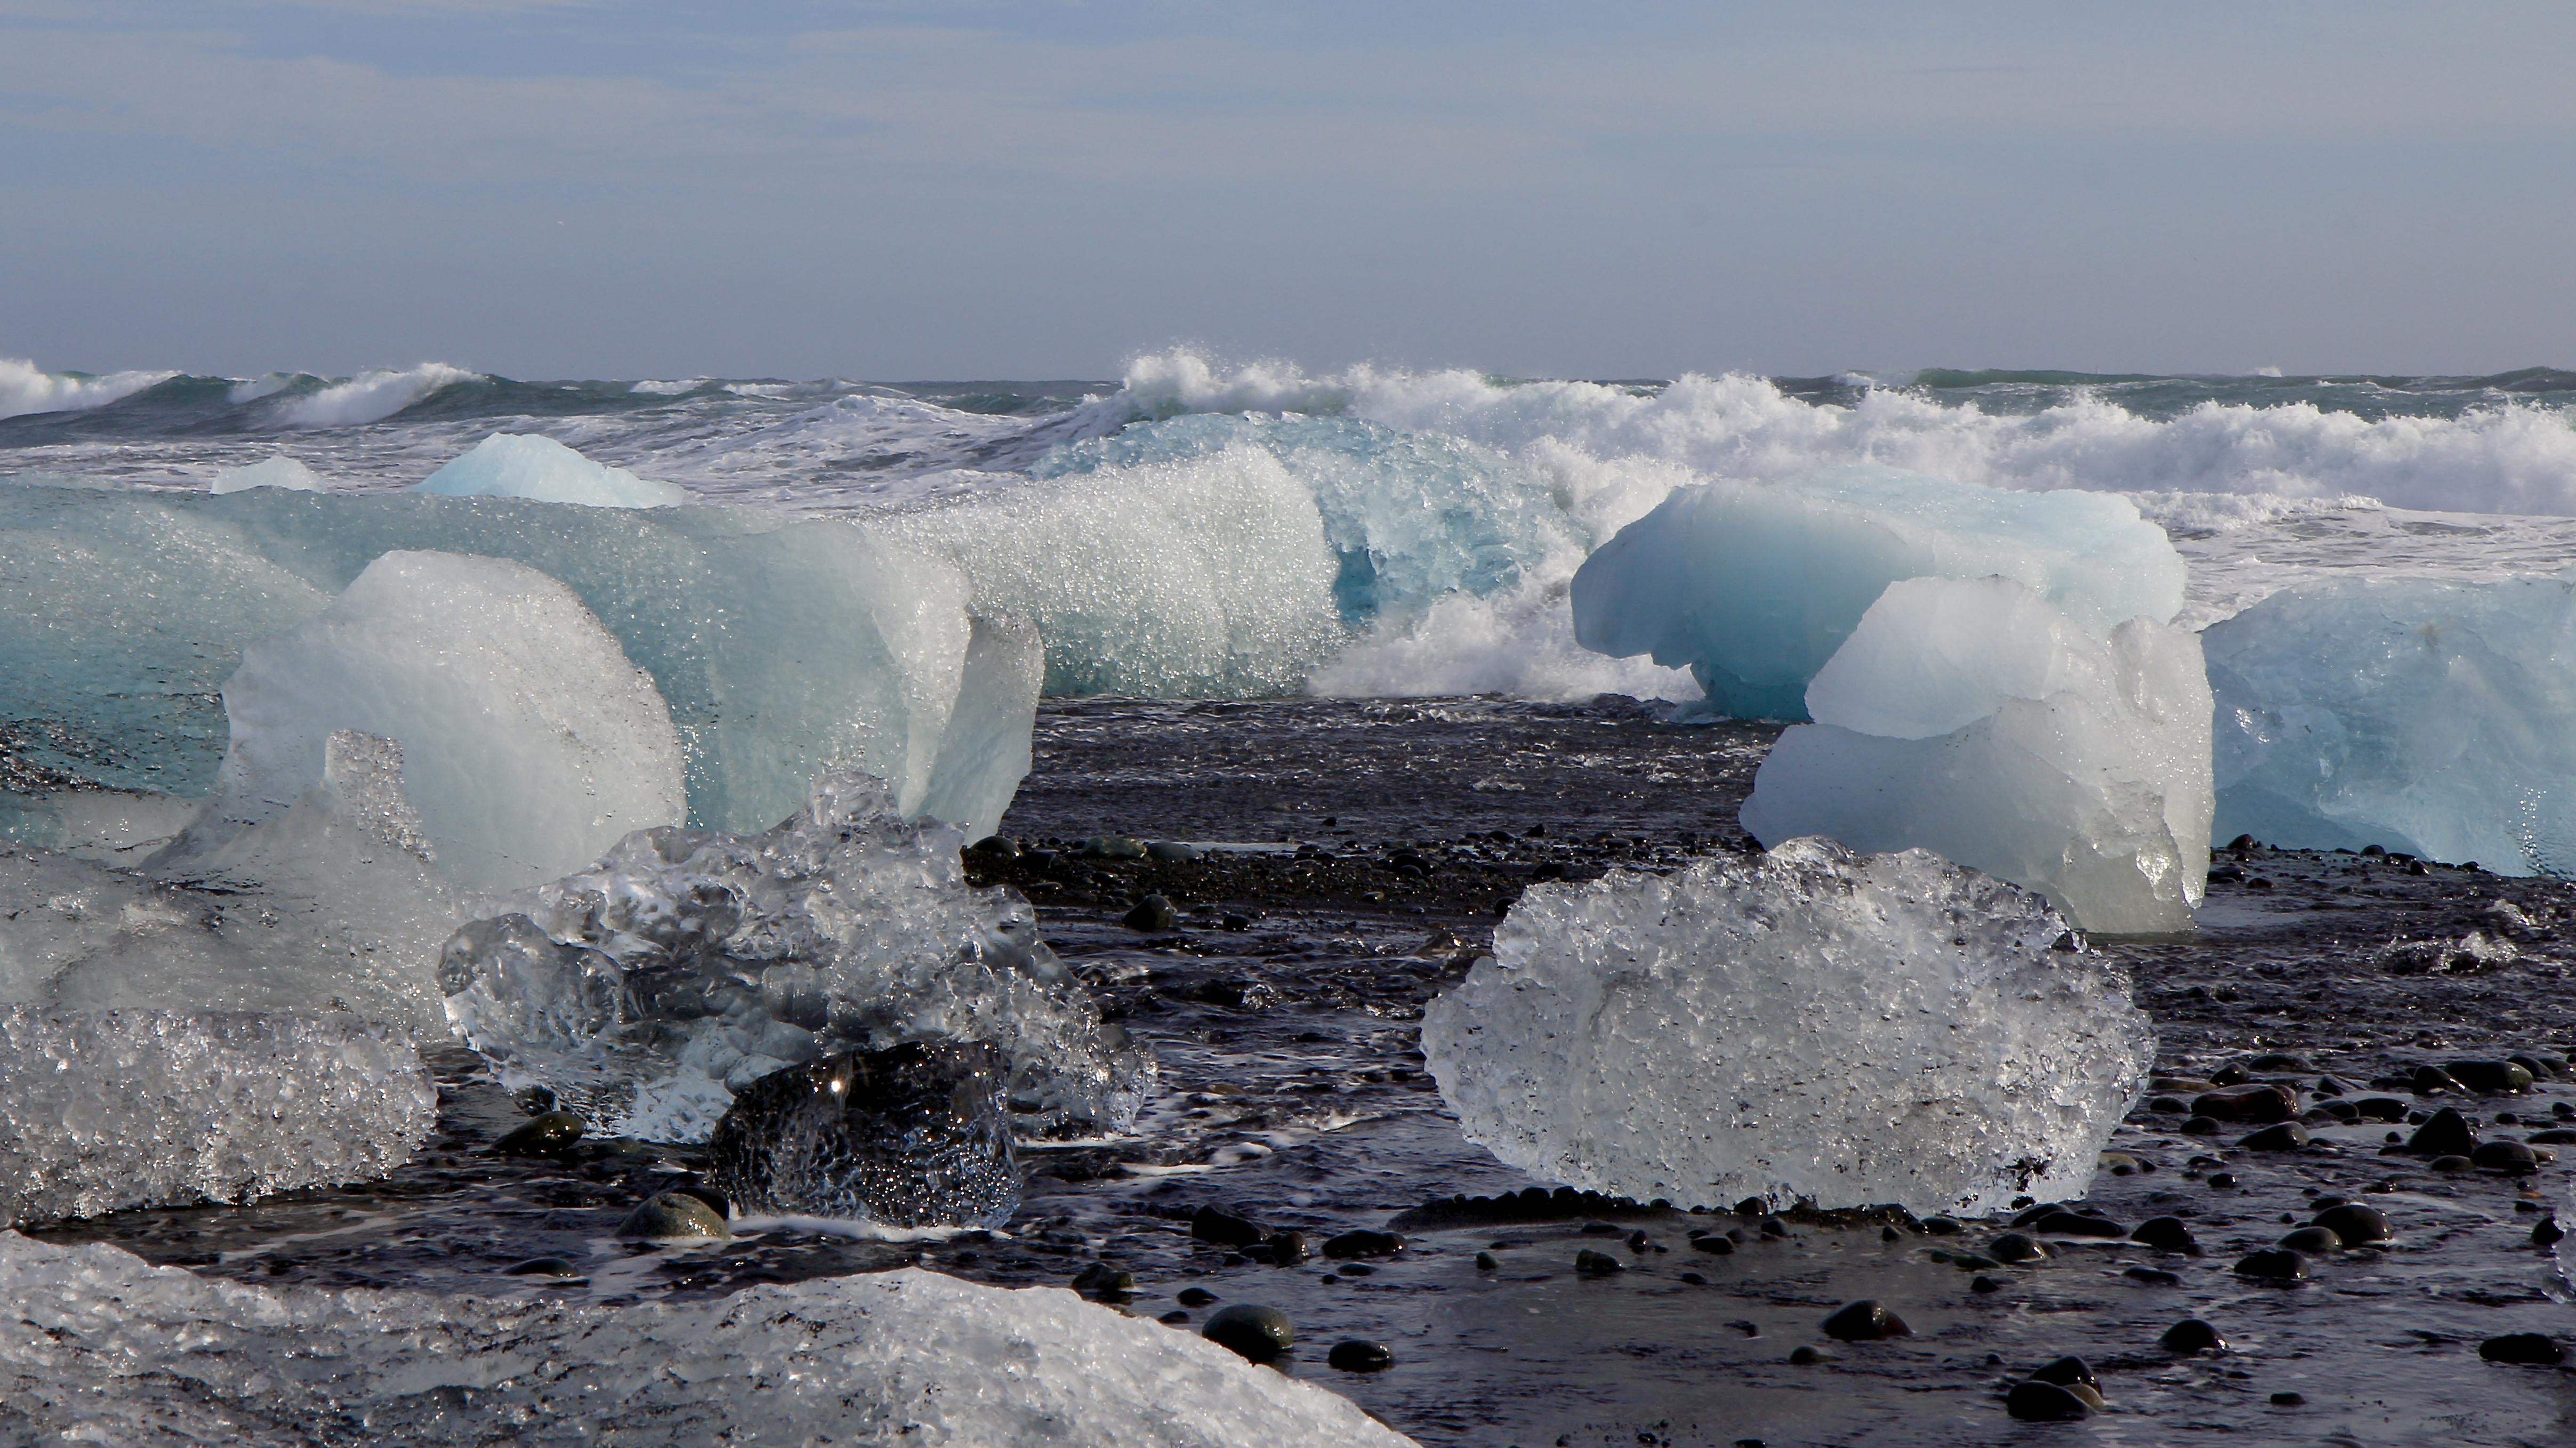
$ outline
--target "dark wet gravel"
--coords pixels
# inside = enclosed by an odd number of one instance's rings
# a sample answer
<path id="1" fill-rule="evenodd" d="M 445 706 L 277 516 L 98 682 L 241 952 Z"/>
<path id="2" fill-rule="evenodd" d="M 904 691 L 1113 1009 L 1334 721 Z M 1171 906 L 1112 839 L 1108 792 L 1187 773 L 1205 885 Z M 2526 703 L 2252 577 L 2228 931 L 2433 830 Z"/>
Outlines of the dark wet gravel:
<path id="1" fill-rule="evenodd" d="M 2576 1443 L 2576 1376 L 2561 1366 L 2481 1358 L 2481 1344 L 2522 1334 L 2576 1343 L 2576 1320 L 2542 1225 L 2566 1199 L 2567 1167 L 2447 1170 L 2384 1150 L 2447 1105 L 2480 1137 L 2554 1154 L 2576 1145 L 2576 1080 L 2496 1095 L 2416 1076 L 2420 1068 L 2522 1055 L 2547 1066 L 2576 1053 L 2576 890 L 2399 860 L 2253 849 L 2224 856 L 2200 937 L 2096 944 L 2126 962 L 2162 1035 L 2165 1079 L 2119 1132 L 2093 1196 L 2062 1219 L 1952 1223 L 1888 1212 L 1693 1213 L 1551 1192 L 1461 1140 L 1415 1050 L 1415 1020 L 1489 940 L 1496 909 L 1534 879 L 1673 867 L 1694 854 L 1742 847 L 1732 821 L 1769 731 L 1681 728 L 1640 707 L 1560 708 L 1472 701 L 1265 704 L 1051 703 L 1040 720 L 1038 769 L 1004 827 L 1032 853 L 973 866 L 1030 892 L 1050 937 L 1127 1027 L 1157 1046 L 1166 1085 L 1137 1138 L 1032 1148 L 1026 1203 L 1003 1232 L 899 1243 L 787 1230 L 650 1250 L 612 1240 L 619 1218 L 705 1164 L 692 1150 L 587 1141 L 550 1157 L 496 1157 L 488 1146 L 527 1117 L 461 1052 L 441 1053 L 442 1137 L 390 1182 L 231 1207 L 129 1212 L 36 1235 L 116 1241 L 153 1259 L 247 1280 L 649 1299 L 918 1263 L 987 1283 L 1067 1285 L 1098 1263 L 1133 1274 L 1123 1307 L 1192 1331 L 1232 1304 L 1285 1311 L 1299 1343 L 1275 1368 L 1326 1383 L 1428 1444 Z M 2236 1144 L 2261 1122 L 2185 1131 L 2195 1101 L 2239 1075 L 2291 1087 L 2307 1145 L 2261 1152 Z M 2390 1241 L 2303 1256 L 2306 1277 L 2285 1283 L 2232 1270 L 2339 1201 L 2384 1213 Z M 2090 1363 L 2104 1404 L 2078 1423 L 2015 1422 L 2006 1395 L 2067 1354 Z M 1104 833 L 1270 846 L 1174 863 L 1083 858 L 1078 841 Z M 1841 1341 L 1825 1320 L 1863 1298 L 1902 1318 L 1908 1336 Z M 1171 901 L 1179 928 L 1143 933 L 1117 923 L 1148 893 Z M 2200 1254 L 2150 1248 L 2124 1233 L 2158 1217 L 2178 1223 Z M 2179 1353 L 2159 1339 L 2194 1318 L 2227 1340 L 2222 1352 Z M 2444 945 L 2475 930 L 2519 954 L 2491 969 Z M 1399 1250 L 1327 1256 L 1325 1244 L 1356 1230 L 1396 1233 Z M 1258 1242 L 1192 1235 L 1208 1206 L 1258 1228 Z M 549 1255 L 584 1274 L 507 1273 Z M 1578 1271 L 1586 1251 L 1618 1270 Z"/>

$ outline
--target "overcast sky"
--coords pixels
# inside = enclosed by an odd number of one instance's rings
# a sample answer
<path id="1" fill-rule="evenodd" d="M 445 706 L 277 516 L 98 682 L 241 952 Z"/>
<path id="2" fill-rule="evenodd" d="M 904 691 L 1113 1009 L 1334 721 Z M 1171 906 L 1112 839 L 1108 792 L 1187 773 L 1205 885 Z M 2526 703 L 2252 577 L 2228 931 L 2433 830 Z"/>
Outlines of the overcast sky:
<path id="1" fill-rule="evenodd" d="M 1944 365 L 2164 371 L 2487 371 L 2576 360 L 2576 6 L 2553 4 L 1448 4 L 713 4 L 330 0 L 0 0 L 0 352 L 54 368 L 336 372 L 436 359 L 523 377 L 749 376 L 915 378 L 1111 376 L 1135 352 L 1190 342 L 1233 357 L 1466 365 L 1514 375 L 1647 376 L 1737 368 L 1789 374 Z"/>

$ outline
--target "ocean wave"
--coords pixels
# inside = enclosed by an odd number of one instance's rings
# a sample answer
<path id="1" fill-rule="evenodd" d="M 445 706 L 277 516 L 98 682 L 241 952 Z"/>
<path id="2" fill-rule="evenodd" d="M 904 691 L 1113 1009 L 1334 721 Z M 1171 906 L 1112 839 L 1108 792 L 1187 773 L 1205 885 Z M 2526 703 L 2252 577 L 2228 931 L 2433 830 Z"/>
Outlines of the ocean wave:
<path id="1" fill-rule="evenodd" d="M 367 424 L 388 419 L 445 386 L 482 380 L 485 375 L 440 362 L 425 362 L 407 370 L 373 370 L 283 404 L 277 418 L 287 426 L 313 428 Z"/>
<path id="2" fill-rule="evenodd" d="M 101 376 L 72 373 L 51 373 L 40 370 L 29 360 L 0 357 L 0 419 L 39 413 L 82 410 L 104 406 L 181 375 L 174 371 L 122 371 Z"/>

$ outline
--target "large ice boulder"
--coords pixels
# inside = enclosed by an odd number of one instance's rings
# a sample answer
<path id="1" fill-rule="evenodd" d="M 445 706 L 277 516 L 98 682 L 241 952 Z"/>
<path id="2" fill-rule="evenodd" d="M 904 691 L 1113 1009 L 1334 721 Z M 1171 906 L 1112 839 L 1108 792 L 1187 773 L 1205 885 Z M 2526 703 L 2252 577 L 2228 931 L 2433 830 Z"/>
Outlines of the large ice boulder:
<path id="1" fill-rule="evenodd" d="M 1922 847 L 2042 893 L 2083 929 L 2122 934 L 2187 932 L 2206 883 L 2212 811 L 2210 691 L 2197 636 L 2141 616 L 2098 638 L 2050 602 L 2013 580 L 1921 578 L 1890 584 L 1806 690 L 1813 723 L 1785 730 L 1765 760 L 1739 817 L 1748 832 L 1765 842 L 1821 834 L 1867 852 Z"/>
<path id="2" fill-rule="evenodd" d="M 1023 1129 L 1128 1129 L 1155 1075 L 1153 1058 L 1101 1017 L 1085 988 L 1037 936 L 1033 911 L 1013 891 L 966 886 L 955 828 L 900 819 L 887 786 L 867 776 L 840 772 L 818 778 L 805 809 L 762 836 L 666 828 L 631 834 L 590 869 L 498 901 L 447 944 L 439 968 L 450 1020 L 512 1090 L 540 1085 L 599 1130 L 674 1143 L 707 1140 L 739 1091 L 773 1072 L 841 1052 L 882 1050 L 911 1043 L 990 1042 L 1005 1059 L 1007 1104 Z"/>
<path id="3" fill-rule="evenodd" d="M 403 1164 L 434 1127 L 437 1095 L 409 1032 L 352 1016 L 145 1010 L 70 1011 L 14 1004 L 0 1010 L 0 1223 L 89 1215 L 140 1205 L 246 1200 L 286 1189 L 375 1179 Z"/>
<path id="4" fill-rule="evenodd" d="M 320 769 L 325 743 L 338 730 L 356 730 L 401 741 L 407 787 L 445 876 L 465 890 L 508 890 L 578 869 L 632 830 L 684 820 L 687 806 L 680 741 L 659 691 L 569 588 L 535 569 L 505 560 L 425 552 L 393 552 L 374 560 L 322 614 L 248 649 L 223 691 L 231 736 L 213 804 L 175 848 L 185 856 L 206 856 L 241 830 L 274 817 Z"/>
<path id="5" fill-rule="evenodd" d="M 709 1301 L 620 1305 L 250 1286 L 153 1266 L 103 1243 L 65 1248 L 0 1232 L 0 1379 L 10 1382 L 9 1419 L 50 1440 L 126 1443 L 363 1441 L 469 1448 L 500 1442 L 658 1448 L 674 1443 L 830 1443 L 870 1448 L 1037 1444 L 1084 1448 L 1399 1448 L 1410 1443 L 1331 1391 L 1248 1362 L 1196 1336 L 1052 1289 L 1000 1290 L 914 1269 L 752 1289 Z"/>
<path id="6" fill-rule="evenodd" d="M 2358 578 L 2309 584 L 2275 594 L 2203 633 L 2216 700 L 2217 837 L 2248 833 L 2268 843 L 2322 849 L 2370 846 L 2513 873 L 2576 874 L 2576 602 L 2576 575 L 2476 583 Z"/>
<path id="7" fill-rule="evenodd" d="M 271 488 L 308 492 L 326 492 L 328 486 L 309 466 L 290 456 L 278 454 L 254 464 L 219 469 L 212 480 L 208 491 L 218 495 L 258 488 Z"/>
<path id="8" fill-rule="evenodd" d="M 1716 712 L 1743 718 L 1804 719 L 1806 687 L 1892 581 L 1927 576 L 1972 579 L 1996 574 L 2029 585 L 2097 638 L 2134 616 L 2169 623 L 2181 609 L 2187 568 L 2163 532 L 2117 495 L 2086 491 L 2016 492 L 1879 467 L 1846 467 L 1774 483 L 1716 482 L 1682 487 L 1593 553 L 1572 580 L 1571 599 L 1576 636 L 1589 649 L 1617 656 L 1649 653 L 1657 664 L 1691 668 Z"/>
<path id="9" fill-rule="evenodd" d="M 494 433 L 470 450 L 447 462 L 414 487 L 414 491 L 436 495 L 505 497 L 607 508 L 639 508 L 669 506 L 687 502 L 689 494 L 674 484 L 644 479 L 629 471 L 593 461 L 572 448 L 544 436 Z"/>
<path id="10" fill-rule="evenodd" d="M 1920 1211 L 1988 1212 L 2032 1199 L 2080 1197 L 2153 1059 L 2154 1033 L 2115 964 L 2085 951 L 2043 899 L 1920 850 L 1863 857 L 1827 840 L 1802 838 L 1755 858 L 1701 860 L 1667 877 L 1617 871 L 1594 883 L 1533 886 L 1498 927 L 1494 953 L 1425 1012 L 1421 1041 L 1432 1072 L 1468 1136 L 1516 1167 L 1567 1185 L 1690 1206 L 1807 1198 L 1826 1208 L 1892 1202 Z"/>

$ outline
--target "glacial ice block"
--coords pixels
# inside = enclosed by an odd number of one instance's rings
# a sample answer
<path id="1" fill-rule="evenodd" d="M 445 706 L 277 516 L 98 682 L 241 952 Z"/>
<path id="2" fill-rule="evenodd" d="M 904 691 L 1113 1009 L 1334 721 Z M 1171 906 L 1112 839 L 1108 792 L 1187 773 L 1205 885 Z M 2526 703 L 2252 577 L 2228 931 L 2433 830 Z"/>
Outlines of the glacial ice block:
<path id="1" fill-rule="evenodd" d="M 605 1448 L 659 1448 L 676 1442 L 831 1443 L 863 1448 L 972 1448 L 1039 1443 L 1071 1448 L 1400 1448 L 1411 1443 L 1333 1392 L 1245 1361 L 1195 1336 L 1048 1288 L 999 1290 L 916 1269 L 755 1288 L 709 1301 L 625 1305 L 252 1286 L 154 1266 L 105 1244 L 62 1247 L 0 1232 L 0 1295 L 13 1305 L 0 1327 L 0 1377 L 12 1383 L 8 1412 L 54 1440 L 130 1443 L 334 1442 L 352 1438 L 446 1448 L 579 1442 Z"/>
<path id="2" fill-rule="evenodd" d="M 2325 849 L 2370 845 L 2511 874 L 2576 875 L 2576 575 L 2476 583 L 2391 579 L 2322 582 L 2277 593 L 2203 633 L 2217 706 L 2217 839 L 2248 833 L 2270 844 Z"/>
<path id="3" fill-rule="evenodd" d="M 504 497 L 606 508 L 644 508 L 677 505 L 689 500 L 686 491 L 674 484 L 644 479 L 626 470 L 597 463 L 572 448 L 544 436 L 495 433 L 430 474 L 412 490 L 435 495 Z"/>
<path id="4" fill-rule="evenodd" d="M 1805 719 L 1805 688 L 1891 582 L 1921 576 L 2013 578 L 2031 587 L 2097 638 L 2134 616 L 2169 623 L 2181 609 L 2187 568 L 2162 531 L 2119 496 L 2087 491 L 2015 492 L 1879 467 L 1846 467 L 1776 483 L 1717 482 L 1683 487 L 1594 552 L 1572 579 L 1571 600 L 1576 636 L 1585 647 L 1618 657 L 1647 652 L 1660 665 L 1691 668 L 1716 712 L 1744 718 Z"/>
<path id="5" fill-rule="evenodd" d="M 687 808 L 680 742 L 660 693 L 570 589 L 533 568 L 501 559 L 396 551 L 375 559 L 324 613 L 248 650 L 223 690 L 231 737 L 213 803 L 175 848 L 181 856 L 204 856 L 238 831 L 273 817 L 320 769 L 325 742 L 336 730 L 357 730 L 401 741 L 407 788 L 445 875 L 464 890 L 508 890 L 558 876 L 588 862 L 630 831 L 684 820 Z"/>
<path id="6" fill-rule="evenodd" d="M 1825 839 L 1798 839 L 1756 858 L 1700 860 L 1667 877 L 1617 871 L 1596 882 L 1532 886 L 1497 929 L 1494 953 L 1425 1012 L 1421 1038 L 1430 1069 L 1468 1136 L 1514 1166 L 1567 1185 L 1690 1206 L 1808 1198 L 1825 1208 L 1896 1202 L 1918 1211 L 1988 1212 L 2025 1197 L 2078 1198 L 2153 1059 L 2154 1034 L 2119 968 L 2072 941 L 2065 921 L 2038 897 L 1920 850 L 1863 857 Z"/>
<path id="7" fill-rule="evenodd" d="M 1022 1129 L 1127 1130 L 1156 1074 L 1152 1057 L 1101 1016 L 1082 985 L 1037 936 L 1033 911 L 1008 889 L 974 890 L 964 883 L 956 829 L 901 820 L 887 786 L 859 773 L 822 775 L 802 811 L 758 837 L 666 827 L 630 835 L 589 870 L 491 903 L 495 913 L 464 926 L 446 946 L 439 968 L 450 1021 L 512 1090 L 541 1085 L 599 1130 L 658 1141 L 705 1141 L 739 1090 L 773 1072 L 831 1054 L 919 1043 L 988 1041 L 1007 1059 L 1007 1102 Z"/>
<path id="8" fill-rule="evenodd" d="M 1919 578 L 1890 585 L 1806 691 L 1815 722 L 1785 730 L 1763 763 L 1740 816 L 1746 831 L 1765 842 L 1821 834 L 1866 852 L 1922 847 L 2042 893 L 2083 929 L 2112 933 L 2186 932 L 2206 883 L 2212 804 L 2209 688 L 2196 635 L 2141 617 L 2120 625 L 2101 641 L 2035 593 L 2012 580 Z"/>
<path id="9" fill-rule="evenodd" d="M 217 496 L 255 488 L 270 488 L 308 492 L 327 492 L 327 485 L 310 467 L 295 458 L 280 454 L 254 464 L 219 469 L 208 490 Z"/>
<path id="10" fill-rule="evenodd" d="M 379 1178 L 404 1162 L 435 1125 L 436 1090 L 407 1031 L 346 1015 L 318 1016 L 137 1010 L 72 1011 L 14 1004 L 0 1010 L 0 1222 L 84 1216 L 140 1205 L 244 1200 L 282 1190 Z"/>

